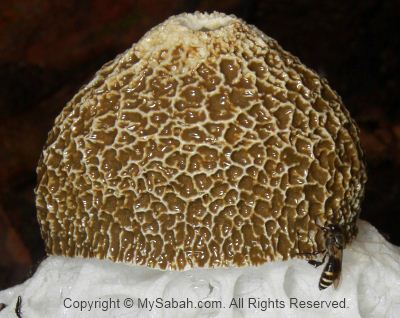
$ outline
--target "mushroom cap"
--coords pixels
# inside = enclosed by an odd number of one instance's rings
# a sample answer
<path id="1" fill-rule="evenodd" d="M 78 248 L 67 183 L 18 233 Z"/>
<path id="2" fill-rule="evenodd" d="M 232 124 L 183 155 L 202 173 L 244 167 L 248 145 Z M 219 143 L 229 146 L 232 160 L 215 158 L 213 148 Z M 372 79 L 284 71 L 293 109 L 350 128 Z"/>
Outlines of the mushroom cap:
<path id="1" fill-rule="evenodd" d="M 366 176 L 357 128 L 339 97 L 323 79 L 278 45 L 276 41 L 236 17 L 217 13 L 197 13 L 176 15 L 149 31 L 140 41 L 100 69 L 92 81 L 78 92 L 62 111 L 50 132 L 37 169 L 38 183 L 35 191 L 38 217 L 47 252 L 56 255 L 91 257 L 173 270 L 196 267 L 240 266 L 261 264 L 270 261 L 301 257 L 308 253 L 321 252 L 324 248 L 324 233 L 320 227 L 331 224 L 342 225 L 348 244 L 356 234 L 356 220 L 359 214 Z"/>

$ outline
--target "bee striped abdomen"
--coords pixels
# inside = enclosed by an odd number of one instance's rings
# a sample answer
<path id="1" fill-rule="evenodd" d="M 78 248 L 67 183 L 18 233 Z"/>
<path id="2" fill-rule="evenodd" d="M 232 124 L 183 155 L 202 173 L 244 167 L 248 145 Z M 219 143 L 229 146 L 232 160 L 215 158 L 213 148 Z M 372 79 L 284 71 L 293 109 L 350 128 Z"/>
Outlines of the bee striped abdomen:
<path id="1" fill-rule="evenodd" d="M 324 271 L 321 276 L 319 283 L 319 288 L 320 290 L 324 289 L 328 287 L 333 283 L 334 279 L 334 273 L 332 272 Z"/>
<path id="2" fill-rule="evenodd" d="M 326 265 L 321 275 L 321 277 L 319 283 L 319 289 L 322 290 L 328 287 L 334 283 L 339 280 L 340 276 L 341 266 L 341 259 L 335 256 L 330 256 Z M 335 288 L 337 284 L 336 282 L 335 286 Z"/>

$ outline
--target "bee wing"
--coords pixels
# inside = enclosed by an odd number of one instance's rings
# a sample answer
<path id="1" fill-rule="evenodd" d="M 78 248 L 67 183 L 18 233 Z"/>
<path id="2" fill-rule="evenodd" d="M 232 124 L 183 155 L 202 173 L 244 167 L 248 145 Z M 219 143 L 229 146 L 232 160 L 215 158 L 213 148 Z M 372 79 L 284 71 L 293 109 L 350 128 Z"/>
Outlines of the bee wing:
<path id="1" fill-rule="evenodd" d="M 335 289 L 338 288 L 340 282 L 342 266 L 342 260 L 343 250 L 341 249 L 336 249 L 335 252 L 335 258 L 333 267 L 334 267 L 336 275 L 334 278 L 333 284 Z"/>

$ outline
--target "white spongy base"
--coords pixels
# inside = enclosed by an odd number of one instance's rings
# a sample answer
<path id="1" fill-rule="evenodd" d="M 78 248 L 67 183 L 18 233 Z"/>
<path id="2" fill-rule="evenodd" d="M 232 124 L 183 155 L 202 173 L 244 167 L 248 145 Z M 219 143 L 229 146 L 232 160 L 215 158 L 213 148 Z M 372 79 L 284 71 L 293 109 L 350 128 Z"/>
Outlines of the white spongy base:
<path id="1" fill-rule="evenodd" d="M 358 238 L 344 252 L 342 278 L 341 284 L 337 290 L 329 288 L 321 292 L 318 288 L 318 282 L 323 266 L 316 269 L 303 260 L 292 260 L 284 262 L 275 262 L 256 267 L 221 269 L 198 269 L 181 272 L 163 271 L 105 261 L 57 257 L 52 256 L 44 260 L 34 275 L 24 283 L 0 292 L 0 302 L 8 305 L 0 314 L 0 318 L 16 317 L 15 306 L 18 296 L 22 297 L 22 318 L 63 317 L 152 317 L 175 318 L 206 317 L 233 318 L 280 317 L 364 317 L 374 317 L 378 318 L 391 317 L 400 317 L 400 248 L 390 244 L 368 222 L 360 221 Z M 123 302 L 127 297 L 136 301 L 147 298 L 152 301 L 159 297 L 164 301 L 190 299 L 196 305 L 199 300 L 219 300 L 226 308 L 205 309 L 195 308 L 188 309 L 144 308 L 124 308 Z M 70 305 L 71 301 L 120 300 L 121 308 L 105 311 L 100 309 L 82 310 L 65 308 L 63 303 L 66 298 L 70 298 L 65 305 Z M 345 300 L 345 308 L 290 308 L 290 298 L 307 301 L 341 301 Z M 243 308 L 228 308 L 233 298 L 243 300 Z M 248 305 L 249 298 L 261 301 L 258 309 Z M 272 308 L 275 301 L 280 302 L 280 308 Z"/>

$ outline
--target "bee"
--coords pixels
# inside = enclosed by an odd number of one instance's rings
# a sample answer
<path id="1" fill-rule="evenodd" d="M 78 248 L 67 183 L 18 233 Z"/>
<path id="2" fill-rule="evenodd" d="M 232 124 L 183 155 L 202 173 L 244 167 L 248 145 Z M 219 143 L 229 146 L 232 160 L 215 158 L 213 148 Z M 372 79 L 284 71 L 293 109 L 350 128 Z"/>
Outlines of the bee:
<path id="1" fill-rule="evenodd" d="M 333 284 L 334 288 L 338 287 L 340 280 L 342 265 L 342 260 L 343 250 L 345 246 L 345 237 L 343 232 L 341 228 L 337 225 L 329 225 L 325 227 L 321 227 L 325 234 L 325 250 L 321 253 L 325 253 L 322 261 L 310 260 L 307 262 L 315 267 L 321 266 L 325 261 L 326 257 L 328 257 L 328 260 L 324 268 L 319 281 L 319 289 L 322 290 L 328 287 Z"/>

